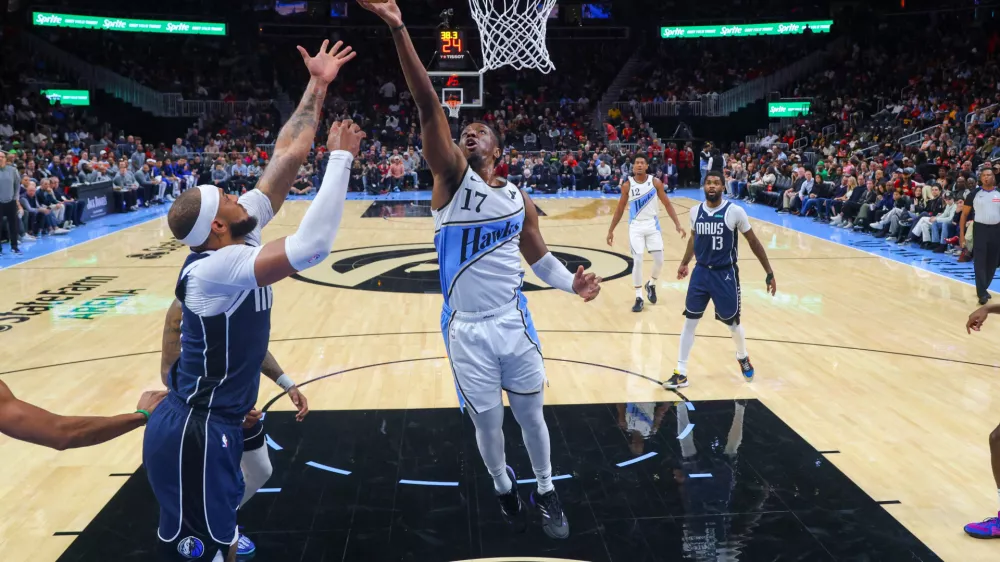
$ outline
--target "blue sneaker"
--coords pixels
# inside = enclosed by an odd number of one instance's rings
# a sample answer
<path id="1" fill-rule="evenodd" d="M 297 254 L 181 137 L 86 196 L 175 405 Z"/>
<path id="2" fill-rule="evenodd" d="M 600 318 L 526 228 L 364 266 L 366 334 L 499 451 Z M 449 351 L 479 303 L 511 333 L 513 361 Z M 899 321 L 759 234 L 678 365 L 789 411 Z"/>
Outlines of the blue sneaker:
<path id="1" fill-rule="evenodd" d="M 750 361 L 748 356 L 743 359 L 738 359 L 741 369 L 742 373 L 744 377 L 747 382 L 752 382 L 754 375 L 754 369 Z"/>
<path id="2" fill-rule="evenodd" d="M 968 524 L 964 527 L 964 531 L 971 537 L 983 539 L 991 539 L 1000 538 L 1000 524 L 997 517 L 993 518 L 989 518 L 981 522 Z"/>
<path id="3" fill-rule="evenodd" d="M 237 552 L 237 557 L 244 558 L 252 557 L 256 550 L 255 543 L 246 536 L 240 531 L 237 544 L 238 547 Z"/>

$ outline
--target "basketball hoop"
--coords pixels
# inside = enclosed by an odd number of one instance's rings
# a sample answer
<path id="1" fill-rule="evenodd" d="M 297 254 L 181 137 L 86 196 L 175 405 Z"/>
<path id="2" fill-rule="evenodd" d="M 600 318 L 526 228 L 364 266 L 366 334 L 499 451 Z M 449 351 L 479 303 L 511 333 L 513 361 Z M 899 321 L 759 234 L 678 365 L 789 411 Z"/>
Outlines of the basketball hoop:
<path id="1" fill-rule="evenodd" d="M 456 99 L 450 99 L 445 101 L 445 104 L 448 110 L 450 117 L 454 119 L 458 118 L 460 113 L 461 101 Z"/>
<path id="2" fill-rule="evenodd" d="M 550 60 L 546 45 L 546 34 L 548 17 L 556 4 L 556 0 L 469 0 L 472 13 L 480 32 L 484 63 L 481 73 L 508 65 L 518 70 L 533 68 L 547 74 L 555 68 Z"/>

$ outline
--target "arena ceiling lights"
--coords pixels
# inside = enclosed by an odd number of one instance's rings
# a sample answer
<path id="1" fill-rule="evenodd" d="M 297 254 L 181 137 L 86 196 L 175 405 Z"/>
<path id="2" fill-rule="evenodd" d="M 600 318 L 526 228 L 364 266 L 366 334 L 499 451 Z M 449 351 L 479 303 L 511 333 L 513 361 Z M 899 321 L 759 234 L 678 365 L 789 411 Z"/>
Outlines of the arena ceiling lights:
<path id="1" fill-rule="evenodd" d="M 662 39 L 706 38 L 739 37 L 765 35 L 785 35 L 802 34 L 807 27 L 814 33 L 829 33 L 834 20 L 818 20 L 816 21 L 784 22 L 729 25 L 691 26 L 683 26 L 661 27 L 660 34 Z"/>
<path id="2" fill-rule="evenodd" d="M 33 12 L 32 19 L 34 25 L 42 27 L 57 27 L 144 33 L 152 33 L 204 35 L 225 36 L 227 32 L 226 23 L 180 21 L 172 20 L 150 20 L 134 19 L 38 12 Z"/>

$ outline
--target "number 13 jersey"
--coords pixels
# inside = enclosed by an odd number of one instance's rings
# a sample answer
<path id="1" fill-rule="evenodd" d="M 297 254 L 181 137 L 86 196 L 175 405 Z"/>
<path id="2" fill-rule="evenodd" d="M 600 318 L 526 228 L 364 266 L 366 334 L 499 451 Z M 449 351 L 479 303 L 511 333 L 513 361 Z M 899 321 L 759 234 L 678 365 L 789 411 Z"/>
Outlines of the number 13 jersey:
<path id="1" fill-rule="evenodd" d="M 440 209 L 431 212 L 435 221 L 435 246 L 437 251 L 441 286 L 446 306 L 452 310 L 462 312 L 480 312 L 492 310 L 509 302 L 518 295 L 524 273 L 519 247 L 520 235 L 524 221 L 524 199 L 517 187 L 505 182 L 502 187 L 492 187 L 468 167 L 458 189 L 450 202 Z"/>
<path id="2" fill-rule="evenodd" d="M 744 209 L 729 202 L 723 202 L 720 206 L 713 209 L 707 207 L 704 202 L 691 210 L 691 226 L 694 233 L 694 251 L 697 264 L 714 268 L 725 267 L 736 263 L 738 256 L 738 233 L 744 233 L 751 229 L 747 214 Z"/>

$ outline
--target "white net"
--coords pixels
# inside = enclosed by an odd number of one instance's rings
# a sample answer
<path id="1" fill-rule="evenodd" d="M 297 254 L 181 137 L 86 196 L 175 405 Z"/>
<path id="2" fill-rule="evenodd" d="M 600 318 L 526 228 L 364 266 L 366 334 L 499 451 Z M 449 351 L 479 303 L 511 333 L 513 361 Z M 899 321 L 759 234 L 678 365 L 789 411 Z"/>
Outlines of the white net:
<path id="1" fill-rule="evenodd" d="M 480 33 L 484 63 L 483 72 L 496 69 L 508 65 L 516 69 L 536 69 L 544 73 L 550 73 L 555 68 L 550 60 L 546 45 L 546 28 L 549 15 L 556 4 L 556 0 L 469 0 L 472 13 Z"/>

